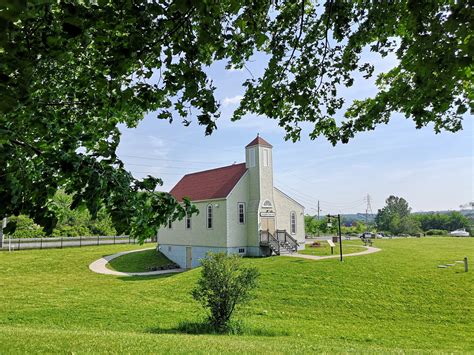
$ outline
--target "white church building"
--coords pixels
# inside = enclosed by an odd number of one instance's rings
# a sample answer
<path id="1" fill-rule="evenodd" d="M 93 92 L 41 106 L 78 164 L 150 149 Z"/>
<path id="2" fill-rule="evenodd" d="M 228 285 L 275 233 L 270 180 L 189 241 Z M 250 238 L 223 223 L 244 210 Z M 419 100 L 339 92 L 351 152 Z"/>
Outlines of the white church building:
<path id="1" fill-rule="evenodd" d="M 195 214 L 180 221 L 169 222 L 168 226 L 158 231 L 158 249 L 171 260 L 184 268 L 191 268 L 199 266 L 201 258 L 205 257 L 208 251 L 234 253 L 244 256 L 265 256 L 288 253 L 304 248 L 305 235 L 304 226 L 304 206 L 273 186 L 273 167 L 272 146 L 262 138 L 258 136 L 245 147 L 246 163 L 235 164 L 214 169 L 187 174 L 178 182 L 170 192 L 179 202 L 186 196 L 198 209 L 200 214 Z"/>

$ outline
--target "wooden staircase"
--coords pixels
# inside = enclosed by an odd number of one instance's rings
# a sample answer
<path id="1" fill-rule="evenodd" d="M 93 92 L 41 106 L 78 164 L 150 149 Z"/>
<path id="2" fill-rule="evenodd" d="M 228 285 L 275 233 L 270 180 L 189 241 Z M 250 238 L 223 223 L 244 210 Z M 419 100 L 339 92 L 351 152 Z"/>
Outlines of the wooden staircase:
<path id="1" fill-rule="evenodd" d="M 277 255 L 285 255 L 293 253 L 297 251 L 298 247 L 298 242 L 292 237 L 288 234 L 286 230 L 276 230 L 274 235 L 267 230 L 267 231 L 260 230 L 260 247 L 268 247 L 271 251 L 273 253 Z"/>

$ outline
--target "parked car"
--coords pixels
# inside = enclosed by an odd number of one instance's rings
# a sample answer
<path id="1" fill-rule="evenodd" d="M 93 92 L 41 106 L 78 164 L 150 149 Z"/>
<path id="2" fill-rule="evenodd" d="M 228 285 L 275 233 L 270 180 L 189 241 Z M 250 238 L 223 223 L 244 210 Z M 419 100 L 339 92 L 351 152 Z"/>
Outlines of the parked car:
<path id="1" fill-rule="evenodd" d="M 463 229 L 458 229 L 460 230 L 456 230 L 449 233 L 450 236 L 455 236 L 468 237 L 469 235 L 469 233 Z"/>
<path id="2" fill-rule="evenodd" d="M 362 233 L 359 237 L 361 239 L 372 239 L 376 238 L 375 234 L 370 232 L 366 232 Z"/>

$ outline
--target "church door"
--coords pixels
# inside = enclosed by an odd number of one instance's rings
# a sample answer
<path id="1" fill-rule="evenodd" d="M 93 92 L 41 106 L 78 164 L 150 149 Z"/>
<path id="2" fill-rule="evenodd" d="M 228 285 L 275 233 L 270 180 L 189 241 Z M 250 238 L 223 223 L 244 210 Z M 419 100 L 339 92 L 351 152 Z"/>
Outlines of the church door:
<path id="1" fill-rule="evenodd" d="M 275 218 L 273 217 L 262 217 L 261 220 L 261 230 L 266 231 L 268 230 L 275 238 Z"/>

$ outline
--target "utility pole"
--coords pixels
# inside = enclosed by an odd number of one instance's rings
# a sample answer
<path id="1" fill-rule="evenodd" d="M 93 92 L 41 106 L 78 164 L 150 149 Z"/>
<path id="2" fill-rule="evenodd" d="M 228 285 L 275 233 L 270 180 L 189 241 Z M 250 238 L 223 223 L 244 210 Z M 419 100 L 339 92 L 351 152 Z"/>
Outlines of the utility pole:
<path id="1" fill-rule="evenodd" d="M 320 223 L 319 225 L 320 217 L 320 202 L 318 199 L 317 207 L 318 223 L 318 237 L 320 237 Z"/>

